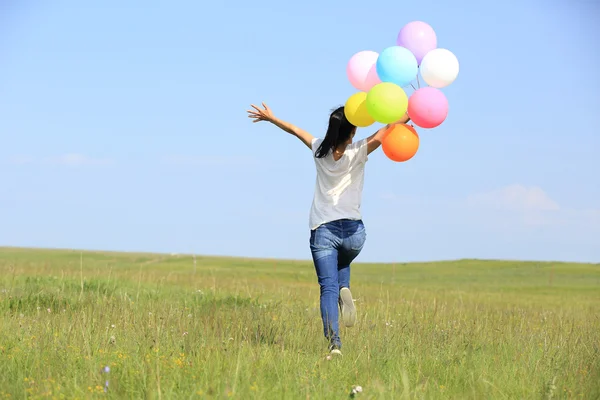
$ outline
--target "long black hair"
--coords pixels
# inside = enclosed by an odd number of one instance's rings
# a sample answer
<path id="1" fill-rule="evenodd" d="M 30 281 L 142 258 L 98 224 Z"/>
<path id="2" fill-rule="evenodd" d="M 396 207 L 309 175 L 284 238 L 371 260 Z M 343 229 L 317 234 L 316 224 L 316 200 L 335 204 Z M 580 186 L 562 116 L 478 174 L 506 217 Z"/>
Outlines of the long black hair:
<path id="1" fill-rule="evenodd" d="M 337 148 L 339 144 L 346 142 L 350 138 L 356 127 L 347 120 L 344 111 L 344 105 L 335 109 L 334 109 L 330 115 L 328 128 L 325 137 L 315 153 L 316 158 L 322 158 L 328 155 L 331 150 Z"/>

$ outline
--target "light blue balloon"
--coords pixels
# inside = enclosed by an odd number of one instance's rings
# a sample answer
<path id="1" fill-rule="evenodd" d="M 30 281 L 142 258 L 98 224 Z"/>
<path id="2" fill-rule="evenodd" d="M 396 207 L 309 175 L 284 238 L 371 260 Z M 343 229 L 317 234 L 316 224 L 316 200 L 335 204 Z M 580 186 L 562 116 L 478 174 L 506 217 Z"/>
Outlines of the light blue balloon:
<path id="1" fill-rule="evenodd" d="M 418 71 L 418 63 L 416 58 L 412 52 L 406 48 L 401 46 L 393 46 L 387 48 L 379 54 L 376 64 L 376 69 L 379 79 L 383 82 L 390 82 L 402 87 L 409 85 L 417 77 Z"/>

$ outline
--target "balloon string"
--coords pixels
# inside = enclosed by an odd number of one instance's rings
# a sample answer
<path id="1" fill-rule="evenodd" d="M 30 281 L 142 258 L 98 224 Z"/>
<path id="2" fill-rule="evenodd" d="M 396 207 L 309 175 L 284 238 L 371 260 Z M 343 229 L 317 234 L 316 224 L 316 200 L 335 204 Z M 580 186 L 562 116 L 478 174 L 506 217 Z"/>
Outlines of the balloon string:
<path id="1" fill-rule="evenodd" d="M 420 89 L 420 81 L 417 73 L 417 81 L 419 89 Z"/>
<path id="2" fill-rule="evenodd" d="M 417 90 L 413 84 L 411 82 L 411 87 L 414 88 L 412 89 L 416 91 Z"/>

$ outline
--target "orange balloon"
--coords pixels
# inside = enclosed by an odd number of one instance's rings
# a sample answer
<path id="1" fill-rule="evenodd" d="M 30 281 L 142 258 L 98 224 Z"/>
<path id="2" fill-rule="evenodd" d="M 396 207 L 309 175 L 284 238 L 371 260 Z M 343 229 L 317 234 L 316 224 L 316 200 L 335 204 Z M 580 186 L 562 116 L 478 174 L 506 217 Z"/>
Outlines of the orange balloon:
<path id="1" fill-rule="evenodd" d="M 411 126 L 404 124 L 395 125 L 387 131 L 382 142 L 382 150 L 387 157 L 393 161 L 398 162 L 403 162 L 412 158 L 416 153 L 419 147 L 419 137 L 415 129 Z"/>

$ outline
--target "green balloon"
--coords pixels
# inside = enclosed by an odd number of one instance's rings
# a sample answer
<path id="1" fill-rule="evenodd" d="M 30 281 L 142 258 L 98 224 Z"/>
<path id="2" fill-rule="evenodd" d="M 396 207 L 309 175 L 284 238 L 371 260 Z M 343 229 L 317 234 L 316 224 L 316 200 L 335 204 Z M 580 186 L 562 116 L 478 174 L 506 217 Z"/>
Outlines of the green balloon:
<path id="1" fill-rule="evenodd" d="M 399 86 L 393 83 L 387 82 L 383 82 L 373 87 L 369 92 L 366 99 L 367 110 L 373 119 L 379 123 L 388 124 L 393 123 L 398 121 L 406 114 L 408 106 L 408 98 L 404 90 Z"/>

